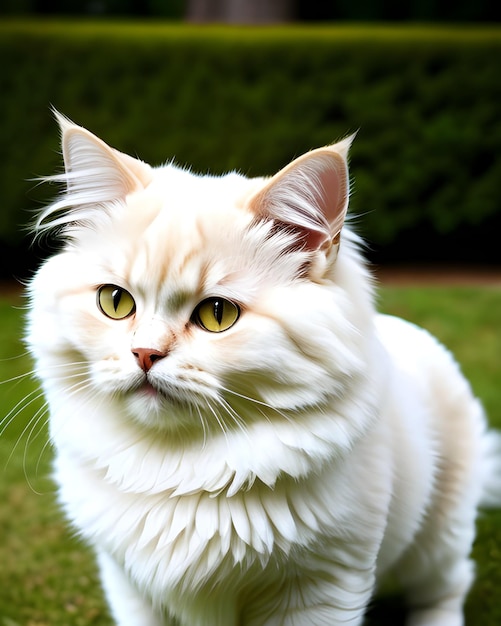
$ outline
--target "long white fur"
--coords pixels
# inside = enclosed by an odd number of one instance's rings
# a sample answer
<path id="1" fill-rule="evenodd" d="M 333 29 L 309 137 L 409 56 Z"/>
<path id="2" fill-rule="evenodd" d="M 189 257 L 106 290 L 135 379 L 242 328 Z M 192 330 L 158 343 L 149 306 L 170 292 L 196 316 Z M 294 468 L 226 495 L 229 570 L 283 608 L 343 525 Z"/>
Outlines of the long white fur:
<path id="1" fill-rule="evenodd" d="M 499 437 L 489 432 L 482 409 L 449 353 L 423 329 L 374 312 L 372 283 L 359 253 L 357 239 L 345 225 L 340 250 L 324 244 L 340 232 L 348 200 L 347 141 L 305 155 L 271 179 L 249 180 L 236 174 L 219 178 L 195 176 L 170 164 L 156 170 L 113 149 L 61 116 L 67 187 L 64 196 L 41 214 L 38 229 L 63 228 L 64 250 L 44 263 L 32 282 L 27 340 L 49 404 L 51 437 L 56 451 L 54 470 L 61 503 L 71 521 L 96 552 L 110 606 L 118 626 L 359 626 L 379 578 L 394 567 L 409 598 L 411 626 L 462 626 L 462 603 L 474 576 L 470 554 L 479 502 L 501 503 Z M 222 334 L 210 334 L 189 321 L 197 302 L 212 295 L 236 300 L 243 310 L 237 324 Z M 135 316 L 117 322 L 104 317 L 96 305 L 96 290 L 102 284 L 116 284 L 130 291 L 136 302 Z M 149 381 L 166 395 L 133 391 L 146 379 L 132 352 L 138 346 L 169 351 L 148 373 Z"/>

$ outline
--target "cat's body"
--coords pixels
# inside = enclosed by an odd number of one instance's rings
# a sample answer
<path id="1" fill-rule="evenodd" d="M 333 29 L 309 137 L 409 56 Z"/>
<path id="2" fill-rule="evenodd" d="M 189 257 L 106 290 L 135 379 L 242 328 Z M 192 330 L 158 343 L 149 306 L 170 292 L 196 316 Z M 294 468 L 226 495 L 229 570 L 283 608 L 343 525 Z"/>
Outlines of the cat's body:
<path id="1" fill-rule="evenodd" d="M 356 238 L 345 228 L 338 244 L 347 204 L 346 141 L 305 155 L 271 179 L 248 179 L 234 174 L 219 178 L 195 176 L 170 164 L 156 170 L 114 151 L 87 132 L 60 118 L 69 192 L 40 218 L 65 228 L 67 246 L 43 265 L 32 282 L 28 340 L 49 405 L 51 436 L 56 448 L 55 475 L 65 512 L 96 551 L 107 596 L 118 626 L 359 626 L 380 575 L 395 566 L 412 606 L 409 623 L 418 626 L 461 626 L 463 601 L 474 574 L 469 555 L 474 537 L 476 509 L 493 481 L 495 435 L 488 433 L 482 410 L 449 353 L 424 331 L 404 321 L 375 314 L 371 281 L 359 253 Z"/>

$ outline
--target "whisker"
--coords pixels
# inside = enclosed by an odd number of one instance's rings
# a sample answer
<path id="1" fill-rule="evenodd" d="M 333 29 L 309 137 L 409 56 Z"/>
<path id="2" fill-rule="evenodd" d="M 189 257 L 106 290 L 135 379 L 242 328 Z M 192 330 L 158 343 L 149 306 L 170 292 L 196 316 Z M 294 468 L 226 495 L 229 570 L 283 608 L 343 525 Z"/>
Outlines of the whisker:
<path id="1" fill-rule="evenodd" d="M 30 357 L 30 353 L 26 350 L 25 352 L 11 356 L 2 357 L 0 360 L 1 363 L 5 363 L 22 359 L 25 359 Z M 7 381 L 1 381 L 2 383 Z"/>
<path id="2" fill-rule="evenodd" d="M 84 361 L 76 361 L 69 363 L 62 363 L 52 364 L 48 366 L 44 366 L 44 371 L 52 371 L 60 369 L 66 369 L 83 366 L 82 367 L 82 372 L 86 371 L 83 368 L 88 367 L 88 362 Z M 26 372 L 0 381 L 0 385 L 14 382 L 26 378 L 31 378 L 36 380 L 38 376 L 36 367 Z M 17 359 L 25 356 L 29 356 L 29 352 L 25 354 L 3 359 L 0 361 L 8 361 Z"/>
<path id="3" fill-rule="evenodd" d="M 0 436 L 4 434 L 5 431 L 20 414 L 23 410 L 44 396 L 43 392 L 38 389 L 33 390 L 26 396 L 16 403 L 16 405 L 11 409 L 7 415 L 0 420 L 1 429 L 0 430 Z M 30 400 L 27 402 L 28 398 Z"/>
<path id="4" fill-rule="evenodd" d="M 0 421 L 0 437 L 14 420 L 17 418 L 22 411 L 44 396 L 44 392 L 37 388 L 31 391 L 19 401 L 16 404 Z M 79 373 L 77 374 L 70 374 L 60 378 L 61 381 L 69 380 L 80 377 L 83 375 Z M 28 373 L 13 378 L 11 381 L 18 381 L 23 378 L 32 374 Z"/>
<path id="5" fill-rule="evenodd" d="M 228 435 L 226 426 L 224 421 L 212 405 L 210 401 L 207 401 L 207 406 L 215 418 L 218 424 L 228 443 L 228 440 L 227 435 Z"/>
<path id="6" fill-rule="evenodd" d="M 38 477 L 40 466 L 43 456 L 48 448 L 51 446 L 51 441 L 49 437 L 48 436 L 39 454 L 36 466 L 35 467 L 35 472 Z M 39 432 L 41 431 L 43 427 L 48 425 L 48 418 L 47 418 L 41 428 Z"/>
<path id="7" fill-rule="evenodd" d="M 26 372 L 4 380 L 0 380 L 0 385 L 17 382 L 18 381 L 29 378 L 34 378 L 35 374 L 31 371 Z"/>
<path id="8" fill-rule="evenodd" d="M 227 413 L 232 420 L 235 425 L 248 437 L 248 431 L 245 421 L 227 401 L 223 398 L 217 398 L 218 403 L 223 410 Z"/>
<path id="9" fill-rule="evenodd" d="M 44 427 L 47 423 L 47 419 L 44 419 L 47 414 L 47 406 L 45 405 L 40 408 L 30 422 L 32 425 L 26 441 L 23 457 L 23 469 L 25 478 L 31 490 L 38 495 L 42 495 L 33 485 L 29 477 L 27 469 L 28 450 L 31 442 L 32 444 L 40 435 Z M 37 475 L 41 460 L 41 455 L 39 454 L 38 456 L 35 475 Z M 38 429 L 36 435 L 32 438 L 33 433 L 37 427 Z M 46 449 L 46 444 L 43 445 L 42 451 Z M 43 424 L 40 426 L 40 421 Z"/>
<path id="10" fill-rule="evenodd" d="M 23 469 L 26 480 L 32 492 L 38 493 L 33 484 L 29 469 L 29 449 L 42 434 L 48 423 L 48 402 L 44 401 L 36 410 L 17 437 L 5 464 L 6 469 L 24 439 L 25 441 L 23 456 Z M 83 361 L 75 363 L 55 364 L 45 368 L 45 372 L 52 372 L 61 383 L 66 382 L 70 383 L 66 390 L 68 398 L 81 391 L 93 386 L 84 376 L 88 367 L 88 363 Z M 5 417 L 0 420 L 0 437 L 8 429 L 19 416 L 31 406 L 44 398 L 44 392 L 38 386 L 27 394 L 12 407 Z M 37 375 L 35 370 L 33 370 L 13 377 L 4 382 L 18 383 L 24 379 L 31 378 L 35 379 Z M 43 445 L 36 461 L 35 472 L 38 475 L 44 454 L 52 442 L 47 438 Z"/>
<path id="11" fill-rule="evenodd" d="M 224 386 L 220 384 L 219 389 L 222 391 L 231 395 L 247 401 L 255 405 L 269 409 L 283 418 L 290 423 L 292 421 L 290 417 L 285 413 L 279 409 L 268 403 L 235 391 Z M 263 411 L 259 411 L 265 418 L 269 420 L 269 417 Z"/>
<path id="12" fill-rule="evenodd" d="M 36 416 L 38 416 L 40 409 L 38 409 L 34 416 L 33 415 L 23 429 L 21 433 L 18 437 L 14 445 L 6 462 L 5 467 L 6 468 L 11 460 L 19 444 L 25 435 Z M 38 392 L 26 405 L 22 405 L 11 418 L 7 424 L 3 429 L 0 434 L 2 434 L 8 426 L 12 423 L 13 419 L 17 417 L 26 407 L 43 397 L 43 392 Z M 45 408 L 48 403 L 44 403 Z M 19 406 L 20 402 L 19 404 L 15 406 Z"/>
<path id="13" fill-rule="evenodd" d="M 203 432 L 203 440 L 202 449 L 205 449 L 207 443 L 208 427 L 207 421 L 202 413 L 202 412 L 198 404 L 193 404 L 195 405 L 190 405 L 190 411 L 192 411 L 193 407 L 195 408 L 198 414 L 199 419 L 202 426 Z"/>
<path id="14" fill-rule="evenodd" d="M 45 422 L 40 425 L 38 433 L 33 438 L 32 435 L 35 429 L 40 423 L 44 416 L 49 414 L 48 405 L 47 401 L 37 412 L 30 421 L 32 425 L 26 441 L 24 461 L 27 459 L 27 454 L 28 446 L 36 440 L 43 431 L 43 427 L 49 423 L 49 418 L 45 419 Z M 76 383 L 66 390 L 67 396 L 69 398 L 82 391 L 84 391 L 88 388 L 92 388 L 92 384 L 86 380 Z M 43 456 L 48 448 L 51 444 L 51 438 L 48 437 L 39 453 L 35 469 L 35 474 L 38 475 Z M 32 490 L 36 493 L 38 493 L 33 487 L 27 472 L 25 468 L 25 477 Z M 18 439 L 15 448 L 27 430 L 28 425 Z M 36 419 L 35 423 L 32 422 Z"/>

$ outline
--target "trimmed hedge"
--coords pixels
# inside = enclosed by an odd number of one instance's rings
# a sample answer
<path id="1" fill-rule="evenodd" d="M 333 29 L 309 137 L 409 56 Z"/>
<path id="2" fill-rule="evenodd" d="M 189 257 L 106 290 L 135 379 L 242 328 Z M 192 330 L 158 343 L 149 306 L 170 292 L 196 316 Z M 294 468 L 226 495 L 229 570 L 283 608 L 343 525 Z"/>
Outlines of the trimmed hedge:
<path id="1" fill-rule="evenodd" d="M 499 247 L 501 168 L 501 80 L 501 27 L 330 26 L 245 27 L 199 26 L 165 23 L 4 21 L 0 26 L 0 52 L 4 60 L 0 70 L 0 178 L 3 205 L 0 214 L 0 241 L 12 251 L 12 271 L 23 274 L 33 263 L 20 225 L 29 222 L 29 211 L 52 196 L 55 190 L 26 180 L 61 170 L 57 130 L 49 110 L 50 104 L 118 148 L 157 165 L 174 157 L 178 163 L 191 165 L 195 171 L 220 173 L 235 168 L 249 175 L 271 174 L 305 150 L 329 143 L 357 130 L 351 162 L 354 185 L 352 209 L 357 227 L 374 247 L 376 260 L 432 260 L 501 262 Z"/>

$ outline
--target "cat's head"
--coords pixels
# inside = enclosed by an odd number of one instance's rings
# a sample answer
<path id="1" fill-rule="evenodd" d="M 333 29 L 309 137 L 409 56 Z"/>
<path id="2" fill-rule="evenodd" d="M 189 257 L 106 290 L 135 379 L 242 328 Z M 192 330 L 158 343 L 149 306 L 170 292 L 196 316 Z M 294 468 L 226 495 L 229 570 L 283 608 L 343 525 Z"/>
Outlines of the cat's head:
<path id="1" fill-rule="evenodd" d="M 366 304 L 356 297 L 355 275 L 339 270 L 338 248 L 348 203 L 347 153 L 350 139 L 306 153 L 269 179 L 248 179 L 235 173 L 220 177 L 198 176 L 170 164 L 157 169 L 115 150 L 89 132 L 59 115 L 65 166 L 65 193 L 39 216 L 37 231 L 56 230 L 65 243 L 62 251 L 45 262 L 32 282 L 28 341 L 49 397 L 82 398 L 89 403 L 112 404 L 128 420 L 164 431 L 209 433 L 241 429 L 258 420 L 286 420 L 343 394 L 344 386 L 360 372 L 360 326 L 363 322 Z"/>

